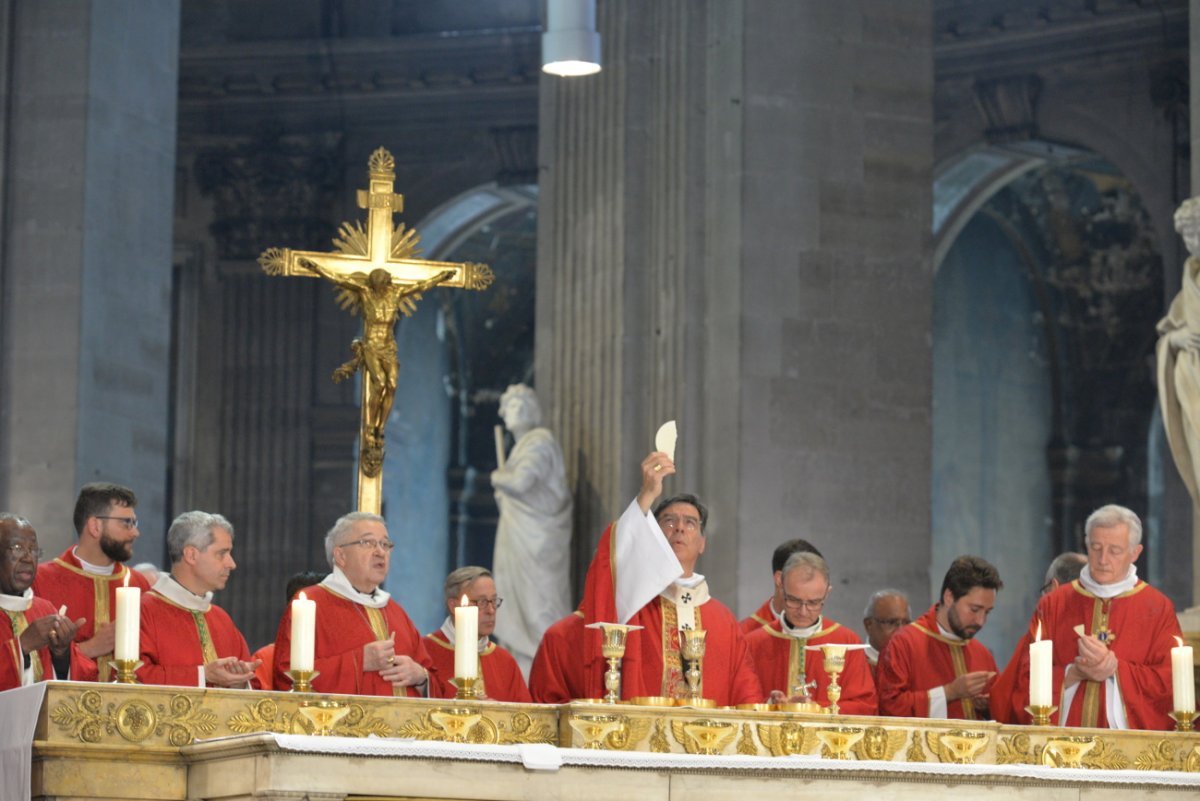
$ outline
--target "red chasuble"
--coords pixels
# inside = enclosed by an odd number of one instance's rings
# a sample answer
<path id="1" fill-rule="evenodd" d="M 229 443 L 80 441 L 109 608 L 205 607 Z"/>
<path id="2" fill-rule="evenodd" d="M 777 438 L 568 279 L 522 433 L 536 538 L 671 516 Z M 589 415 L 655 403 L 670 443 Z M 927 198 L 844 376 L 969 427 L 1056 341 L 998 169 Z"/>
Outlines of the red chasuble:
<path id="1" fill-rule="evenodd" d="M 687 697 L 689 690 L 683 675 L 686 667 L 680 655 L 675 603 L 658 596 L 641 608 L 627 623 L 643 627 L 640 631 L 630 632 L 622 665 L 622 699 L 649 696 Z M 701 696 L 724 706 L 761 702 L 764 697 L 744 637 L 732 612 L 717 600 L 711 599 L 695 608 L 696 627 L 707 631 L 705 656 L 702 661 Z M 617 621 L 615 587 L 617 579 L 612 549 L 616 528 L 615 522 L 604 531 L 586 578 L 583 608 L 585 623 Z M 607 664 L 602 654 L 601 633 L 598 629 L 586 629 L 584 640 L 585 687 L 589 698 L 601 698 L 605 693 L 603 679 Z"/>
<path id="2" fill-rule="evenodd" d="M 583 613 L 578 610 L 551 625 L 543 635 L 530 670 L 529 691 L 535 703 L 555 704 L 568 703 L 574 699 L 585 697 L 585 690 L 582 650 L 585 632 Z"/>
<path id="3" fill-rule="evenodd" d="M 475 685 L 489 700 L 506 702 L 531 703 L 532 698 L 515 660 L 508 651 L 490 641 L 484 652 L 479 655 L 481 685 Z M 455 649 L 441 630 L 425 636 L 425 646 L 439 675 L 444 678 L 442 690 L 438 697 L 453 698 L 457 690 L 449 680 L 455 676 L 454 667 Z"/>
<path id="4" fill-rule="evenodd" d="M 235 657 L 243 661 L 250 661 L 249 649 L 243 636 L 223 609 L 211 603 L 207 612 L 191 611 L 152 590 L 142 596 L 140 627 L 140 658 L 144 665 L 136 671 L 139 682 L 150 685 L 200 686 L 200 666 L 224 657 Z M 252 680 L 249 686 L 258 689 L 258 682 Z"/>
<path id="5" fill-rule="evenodd" d="M 56 608 L 49 602 L 44 599 L 35 597 L 29 609 L 23 612 L 10 612 L 0 608 L 0 691 L 22 686 L 24 662 L 18 639 L 30 623 L 39 618 L 56 614 Z M 34 682 L 55 678 L 50 649 L 46 647 L 30 654 Z"/>
<path id="6" fill-rule="evenodd" d="M 252 654 L 252 660 L 260 660 L 261 664 L 255 671 L 255 676 L 259 681 L 261 689 L 268 690 L 279 689 L 284 691 L 290 690 L 290 686 L 277 688 L 274 685 L 274 657 L 275 643 L 271 642 L 263 646 Z"/>
<path id="7" fill-rule="evenodd" d="M 937 623 L 935 604 L 917 621 L 900 629 L 884 648 L 877 666 L 877 678 L 880 714 L 907 717 L 929 717 L 929 690 L 945 685 L 961 674 L 978 671 L 996 671 L 995 659 L 985 646 L 973 639 L 964 641 L 951 639 L 940 634 Z M 956 699 L 947 703 L 948 718 L 973 720 L 986 718 L 969 699 Z"/>
<path id="8" fill-rule="evenodd" d="M 56 610 L 63 605 L 67 606 L 66 617 L 75 620 L 85 617 L 85 624 L 78 629 L 75 642 L 80 642 L 92 638 L 97 624 L 113 622 L 116 615 L 116 589 L 124 585 L 125 579 L 129 575 L 129 585 L 141 588 L 144 593 L 151 588 L 144 576 L 122 564 L 117 564 L 112 574 L 108 576 L 92 574 L 85 571 L 70 547 L 54 560 L 39 565 L 33 588 L 35 595 L 48 601 Z M 73 678 L 80 680 L 98 680 L 106 683 L 110 677 L 110 654 L 99 658 L 91 669 L 73 670 Z"/>
<path id="9" fill-rule="evenodd" d="M 372 609 L 353 602 L 323 585 L 317 585 L 304 591 L 316 605 L 316 621 L 314 670 L 321 674 L 313 680 L 314 692 L 369 695 L 422 697 L 421 689 L 412 687 L 397 687 L 381 678 L 378 671 L 363 671 L 363 646 L 370 642 L 386 639 L 395 632 L 395 654 L 409 656 L 429 671 L 429 695 L 440 698 L 443 683 L 416 629 L 402 608 L 391 599 L 383 609 Z M 291 607 L 289 603 L 277 630 L 274 683 L 277 688 L 291 687 L 292 683 L 287 671 L 290 667 L 291 643 Z"/>
<path id="10" fill-rule="evenodd" d="M 1082 624 L 1086 633 L 1106 637 L 1109 647 L 1118 660 L 1117 681 L 1128 725 L 1131 729 L 1168 730 L 1174 725 L 1168 714 L 1173 704 L 1170 651 L 1181 632 L 1173 605 L 1162 593 L 1140 581 L 1127 592 L 1107 600 L 1092 595 L 1076 580 L 1041 598 L 1027 636 L 1032 641 L 1039 618 L 1043 623 L 1043 638 L 1053 639 L 1053 699 L 1061 714 L 1063 698 L 1062 686 L 1064 670 L 1078 654 L 1076 626 Z M 1106 728 L 1110 726 L 1106 708 L 1106 683 L 1082 681 L 1077 684 L 1065 725 Z M 1023 711 L 1028 702 L 1028 651 L 1024 649 L 1016 676 L 1015 706 L 1020 706 L 1019 722 L 1029 722 L 1030 716 Z"/>
<path id="11" fill-rule="evenodd" d="M 739 626 L 744 635 L 748 635 L 760 628 L 771 625 L 777 618 L 772 607 L 772 599 L 768 598 L 756 612 L 739 622 Z"/>
<path id="12" fill-rule="evenodd" d="M 822 629 L 809 639 L 795 638 L 783 632 L 781 620 L 777 619 L 770 625 L 760 628 L 746 638 L 753 657 L 756 672 L 766 692 L 778 690 L 792 697 L 791 686 L 802 671 L 808 682 L 815 681 L 816 687 L 808 689 L 812 699 L 824 707 L 830 706 L 827 691 L 829 676 L 823 666 L 822 652 L 806 650 L 806 646 L 819 646 L 825 644 L 862 644 L 855 633 L 835 622 L 825 620 Z M 860 648 L 846 652 L 844 669 L 838 678 L 842 692 L 839 702 L 840 714 L 876 715 L 878 711 L 876 692 L 864 651 Z"/>
<path id="13" fill-rule="evenodd" d="M 1028 716 L 1022 712 L 1024 703 L 1017 707 L 1020 700 L 1017 690 L 1017 676 L 1022 667 L 1022 654 L 1027 655 L 1028 647 L 1033 638 L 1026 632 L 1019 640 L 1004 670 L 996 678 L 989 693 L 991 717 L 997 722 L 1009 724 L 1027 722 Z M 1028 670 L 1027 660 L 1023 669 Z M 1029 679 L 1026 675 L 1026 686 Z"/>

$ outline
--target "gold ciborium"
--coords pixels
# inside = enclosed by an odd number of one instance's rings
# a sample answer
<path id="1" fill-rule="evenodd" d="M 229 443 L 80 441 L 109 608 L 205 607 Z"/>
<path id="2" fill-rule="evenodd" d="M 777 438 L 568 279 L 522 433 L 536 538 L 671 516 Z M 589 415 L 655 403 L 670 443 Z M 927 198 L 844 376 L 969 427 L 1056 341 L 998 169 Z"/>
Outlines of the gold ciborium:
<path id="1" fill-rule="evenodd" d="M 838 701 L 840 700 L 841 690 L 838 679 L 845 666 L 846 646 L 842 644 L 824 644 L 820 646 L 823 657 L 823 666 L 830 678 L 826 693 L 830 703 L 829 709 L 831 714 L 835 715 L 839 713 Z"/>
<path id="2" fill-rule="evenodd" d="M 289 670 L 287 672 L 293 683 L 292 691 L 307 693 L 312 692 L 312 682 L 319 674 L 319 672 L 313 671 Z"/>
<path id="3" fill-rule="evenodd" d="M 1068 768 L 1083 768 L 1082 758 L 1098 744 L 1096 738 L 1091 736 L 1070 736 L 1068 737 L 1055 737 L 1047 740 L 1042 752 L 1042 764 L 1046 766 Z"/>
<path id="4" fill-rule="evenodd" d="M 855 727 L 833 727 L 816 729 L 816 735 L 825 747 L 829 754 L 829 758 L 843 760 L 848 760 L 853 746 L 866 734 L 863 728 Z"/>
<path id="5" fill-rule="evenodd" d="M 615 715 L 576 715 L 569 718 L 569 724 L 584 740 L 582 747 L 586 749 L 602 749 L 605 738 L 611 734 L 620 730 L 623 725 L 621 718 Z"/>
<path id="6" fill-rule="evenodd" d="M 121 684 L 135 684 L 139 683 L 135 671 L 145 663 L 139 660 L 114 659 L 108 662 L 109 666 L 115 671 L 115 682 Z"/>
<path id="7" fill-rule="evenodd" d="M 689 687 L 689 694 L 690 702 L 698 705 L 702 703 L 701 684 L 702 680 L 701 663 L 705 654 L 706 646 L 706 630 L 683 630 L 681 633 L 683 638 L 681 655 L 688 664 L 685 677 Z"/>
<path id="8" fill-rule="evenodd" d="M 469 732 L 483 717 L 479 710 L 467 708 L 441 708 L 430 711 L 430 720 L 445 732 L 447 742 L 465 743 Z"/>
<path id="9" fill-rule="evenodd" d="M 328 699 L 322 699 L 318 701 L 302 703 L 298 709 L 299 713 L 313 725 L 314 729 L 313 734 L 317 736 L 329 736 L 336 724 L 350 712 L 350 708 L 340 702 Z"/>
<path id="10" fill-rule="evenodd" d="M 589 624 L 587 628 L 599 628 L 602 633 L 602 655 L 607 660 L 608 668 L 604 675 L 604 684 L 606 691 L 604 702 L 615 704 L 620 700 L 622 679 L 621 662 L 625 654 L 628 632 L 639 630 L 644 627 L 612 623 L 601 622 Z"/>

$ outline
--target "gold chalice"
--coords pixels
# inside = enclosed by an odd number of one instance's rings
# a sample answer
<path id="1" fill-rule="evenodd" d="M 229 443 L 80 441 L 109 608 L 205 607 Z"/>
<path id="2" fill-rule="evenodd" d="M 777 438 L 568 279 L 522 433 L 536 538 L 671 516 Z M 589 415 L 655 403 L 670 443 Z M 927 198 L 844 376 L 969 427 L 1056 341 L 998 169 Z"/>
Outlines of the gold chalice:
<path id="1" fill-rule="evenodd" d="M 318 701 L 302 703 L 298 709 L 299 713 L 313 725 L 315 736 L 329 736 L 337 723 L 352 710 L 340 702 L 328 699 L 322 699 Z"/>
<path id="2" fill-rule="evenodd" d="M 445 732 L 447 741 L 465 743 L 469 732 L 483 717 L 479 710 L 468 708 L 441 708 L 430 711 L 430 720 Z"/>
<path id="3" fill-rule="evenodd" d="M 1046 766 L 1068 768 L 1081 768 L 1083 757 L 1093 749 L 1097 744 L 1096 738 L 1092 736 L 1054 737 L 1047 740 L 1042 752 L 1042 764 Z"/>
<path id="4" fill-rule="evenodd" d="M 602 632 L 602 655 L 607 660 L 608 668 L 604 675 L 604 684 L 606 691 L 604 699 L 607 703 L 615 704 L 620 700 L 622 679 L 621 670 L 621 661 L 625 654 L 628 632 L 642 629 L 643 627 L 601 622 L 590 624 L 588 628 L 599 628 Z"/>
<path id="5" fill-rule="evenodd" d="M 838 679 L 845 666 L 846 646 L 842 644 L 824 644 L 820 646 L 823 657 L 824 668 L 830 678 L 829 684 L 827 688 L 827 694 L 830 704 L 829 709 L 831 714 L 838 714 L 841 691 Z"/>
<path id="6" fill-rule="evenodd" d="M 860 727 L 832 727 L 816 729 L 816 734 L 829 754 L 829 758 L 843 760 L 848 760 L 853 746 L 862 739 L 865 733 L 864 729 Z"/>
<path id="7" fill-rule="evenodd" d="M 689 688 L 690 701 L 694 704 L 698 704 L 702 701 L 701 688 L 702 675 L 701 670 L 701 665 L 706 649 L 706 630 L 682 630 L 683 641 L 681 651 L 681 655 L 688 665 L 685 675 Z"/>

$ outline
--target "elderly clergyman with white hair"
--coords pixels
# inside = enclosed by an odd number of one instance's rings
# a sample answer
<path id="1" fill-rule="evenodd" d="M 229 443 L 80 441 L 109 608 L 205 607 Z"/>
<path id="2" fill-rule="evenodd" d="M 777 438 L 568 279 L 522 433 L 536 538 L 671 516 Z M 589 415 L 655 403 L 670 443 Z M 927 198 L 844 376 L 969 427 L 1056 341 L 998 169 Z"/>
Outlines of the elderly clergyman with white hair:
<path id="1" fill-rule="evenodd" d="M 1174 607 L 1162 593 L 1138 579 L 1135 562 L 1141 552 L 1142 525 L 1137 515 L 1125 507 L 1110 504 L 1091 513 L 1084 526 L 1088 562 L 1077 579 L 1043 596 L 1030 623 L 1029 637 L 1033 641 L 1040 620 L 1043 639 L 1053 639 L 1053 705 L 1059 706 L 1058 725 L 1100 728 L 1164 730 L 1173 728 L 1170 650 L 1181 633 Z M 1027 651 L 1017 674 L 1016 707 L 1022 709 L 1028 704 L 1028 655 Z"/>
<path id="2" fill-rule="evenodd" d="M 246 688 L 258 686 L 253 672 L 260 662 L 251 659 L 245 639 L 224 610 L 212 603 L 213 592 L 224 588 L 236 564 L 232 558 L 233 526 L 222 515 L 191 510 L 178 516 L 167 531 L 167 544 L 171 567 L 142 598 L 140 644 L 142 665 L 137 671 L 139 680 L 144 684 Z"/>
<path id="3" fill-rule="evenodd" d="M 394 542 L 390 539 L 384 518 L 368 512 L 352 512 L 338 519 L 327 534 L 324 545 L 332 573 L 319 584 L 303 591 L 316 605 L 314 668 L 318 674 L 312 682 L 314 692 L 392 696 L 425 696 L 432 682 L 435 696 L 442 687 L 422 639 L 408 615 L 381 586 L 388 573 Z M 275 687 L 290 688 L 291 609 L 288 605 L 276 635 L 275 660 Z"/>

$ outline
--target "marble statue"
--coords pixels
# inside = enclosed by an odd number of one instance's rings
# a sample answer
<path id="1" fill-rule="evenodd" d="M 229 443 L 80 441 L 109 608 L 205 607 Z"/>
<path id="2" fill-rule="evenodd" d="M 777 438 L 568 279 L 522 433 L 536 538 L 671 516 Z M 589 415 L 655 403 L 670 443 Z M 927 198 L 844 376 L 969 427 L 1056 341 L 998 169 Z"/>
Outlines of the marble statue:
<path id="1" fill-rule="evenodd" d="M 1200 463 L 1200 197 L 1193 197 L 1183 202 L 1175 213 L 1175 228 L 1183 239 L 1189 255 L 1184 264 L 1181 289 L 1172 302 L 1167 315 L 1156 325 L 1159 336 L 1157 347 L 1158 390 L 1163 420 L 1168 442 L 1177 467 L 1195 503 L 1200 501 L 1198 490 Z"/>
<path id="2" fill-rule="evenodd" d="M 572 505 L 561 448 L 550 431 L 540 426 L 541 410 L 536 396 L 531 388 L 521 384 L 509 386 L 500 399 L 500 417 L 516 440 L 511 452 L 490 475 L 500 513 L 492 567 L 499 597 L 505 598 L 505 615 L 499 616 L 494 634 L 517 660 L 526 677 L 544 630 L 571 611 L 569 558 L 570 552 Z"/>

